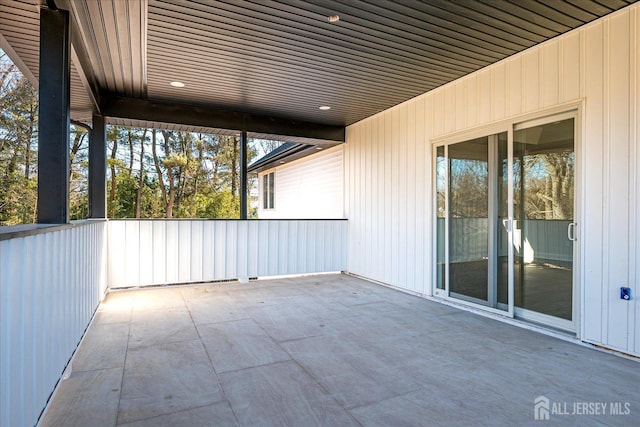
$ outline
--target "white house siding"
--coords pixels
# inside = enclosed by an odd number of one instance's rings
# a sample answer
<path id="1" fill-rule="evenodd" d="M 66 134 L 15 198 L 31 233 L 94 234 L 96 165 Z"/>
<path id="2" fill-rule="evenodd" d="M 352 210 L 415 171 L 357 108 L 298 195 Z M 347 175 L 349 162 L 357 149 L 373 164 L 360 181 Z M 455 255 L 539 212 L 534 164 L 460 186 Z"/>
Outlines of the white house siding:
<path id="1" fill-rule="evenodd" d="M 259 194 L 258 217 L 262 219 L 336 219 L 344 217 L 343 200 L 343 156 L 344 146 L 340 145 L 274 168 L 259 174 Z M 275 171 L 275 209 L 263 209 L 263 175 Z"/>
<path id="2" fill-rule="evenodd" d="M 583 340 L 640 355 L 640 289 L 637 285 L 640 271 L 640 150 L 638 146 L 640 119 L 640 5 L 634 5 L 348 127 L 345 154 L 345 212 L 349 220 L 348 268 L 350 272 L 423 294 L 431 294 L 432 270 L 432 139 L 475 128 L 566 105 L 582 104 L 581 141 L 576 142 L 581 154 L 579 167 L 582 180 L 578 184 L 581 196 L 579 233 L 581 322 L 578 332 Z M 618 298 L 620 286 L 631 286 L 634 299 L 628 303 Z"/>

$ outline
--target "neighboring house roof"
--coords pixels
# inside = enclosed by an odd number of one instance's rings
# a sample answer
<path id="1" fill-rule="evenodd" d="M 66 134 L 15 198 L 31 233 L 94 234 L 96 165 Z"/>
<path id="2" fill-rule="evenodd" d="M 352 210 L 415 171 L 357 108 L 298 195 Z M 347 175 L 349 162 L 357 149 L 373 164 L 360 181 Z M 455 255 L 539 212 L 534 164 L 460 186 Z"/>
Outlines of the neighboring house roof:
<path id="1" fill-rule="evenodd" d="M 291 161 L 295 159 L 303 157 L 312 153 L 313 145 L 297 143 L 287 142 L 253 162 L 248 167 L 248 172 L 260 172 L 283 162 Z"/>

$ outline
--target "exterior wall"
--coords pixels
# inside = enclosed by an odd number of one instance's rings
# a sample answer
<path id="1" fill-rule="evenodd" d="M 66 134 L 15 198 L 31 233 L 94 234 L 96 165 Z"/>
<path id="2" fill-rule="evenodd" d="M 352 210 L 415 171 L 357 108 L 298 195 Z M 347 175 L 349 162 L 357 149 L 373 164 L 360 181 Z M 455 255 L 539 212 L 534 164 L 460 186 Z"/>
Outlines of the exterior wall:
<path id="1" fill-rule="evenodd" d="M 38 418 L 84 333 L 106 289 L 106 222 L 98 222 L 67 229 L 0 241 L 0 426 L 20 426 L 35 425 Z"/>
<path id="2" fill-rule="evenodd" d="M 640 5 L 633 5 L 606 17 L 348 127 L 345 154 L 345 208 L 349 223 L 348 271 L 422 294 L 431 294 L 433 249 L 432 139 L 531 114 L 578 103 L 582 104 L 581 139 L 577 141 L 580 180 L 577 194 L 581 195 L 579 232 L 581 323 L 579 333 L 583 340 L 640 355 L 640 310 L 638 281 L 640 270 L 640 150 L 638 146 L 640 119 Z M 619 299 L 619 286 L 631 286 L 633 298 L 629 303 Z"/>
<path id="3" fill-rule="evenodd" d="M 263 219 L 338 219 L 344 217 L 343 200 L 343 156 L 344 146 L 340 145 L 263 172 L 259 174 L 259 193 L 258 218 Z M 275 171 L 275 209 L 263 210 L 263 175 Z"/>
<path id="4" fill-rule="evenodd" d="M 110 288 L 180 283 L 293 274 L 342 271 L 346 269 L 346 246 L 347 222 L 343 220 L 251 220 L 247 221 L 229 220 L 110 220 L 109 225 L 109 284 Z"/>

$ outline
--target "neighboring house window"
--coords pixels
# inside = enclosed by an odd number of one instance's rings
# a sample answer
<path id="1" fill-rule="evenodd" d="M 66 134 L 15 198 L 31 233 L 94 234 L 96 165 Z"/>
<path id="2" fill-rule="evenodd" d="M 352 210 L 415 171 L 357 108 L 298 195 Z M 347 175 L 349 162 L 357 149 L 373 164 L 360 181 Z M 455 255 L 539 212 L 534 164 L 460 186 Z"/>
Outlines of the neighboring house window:
<path id="1" fill-rule="evenodd" d="M 271 172 L 263 176 L 263 209 L 274 209 L 275 205 L 274 203 L 275 195 L 275 172 Z"/>

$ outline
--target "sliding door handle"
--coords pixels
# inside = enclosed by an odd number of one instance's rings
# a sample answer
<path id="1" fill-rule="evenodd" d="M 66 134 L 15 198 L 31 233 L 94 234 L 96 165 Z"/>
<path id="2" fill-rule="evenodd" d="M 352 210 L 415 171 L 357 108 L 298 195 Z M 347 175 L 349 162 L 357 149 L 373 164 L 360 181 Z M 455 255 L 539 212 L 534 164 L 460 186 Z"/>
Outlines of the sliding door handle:
<path id="1" fill-rule="evenodd" d="M 513 231 L 516 227 L 517 229 L 517 220 L 511 219 L 502 219 L 502 223 L 504 228 L 505 228 L 505 231 L 509 233 Z"/>
<path id="2" fill-rule="evenodd" d="M 572 241 L 577 241 L 576 232 L 577 223 L 571 222 L 573 223 L 569 223 L 567 229 L 567 235 L 568 239 Z"/>

